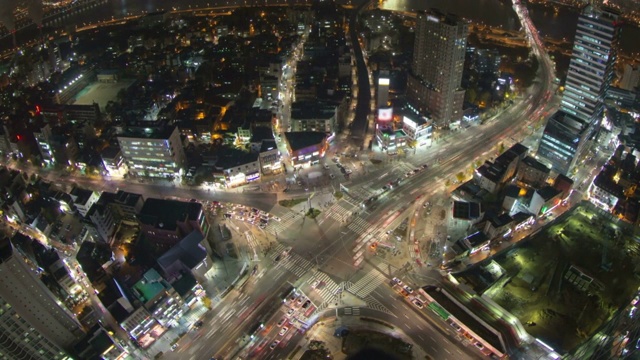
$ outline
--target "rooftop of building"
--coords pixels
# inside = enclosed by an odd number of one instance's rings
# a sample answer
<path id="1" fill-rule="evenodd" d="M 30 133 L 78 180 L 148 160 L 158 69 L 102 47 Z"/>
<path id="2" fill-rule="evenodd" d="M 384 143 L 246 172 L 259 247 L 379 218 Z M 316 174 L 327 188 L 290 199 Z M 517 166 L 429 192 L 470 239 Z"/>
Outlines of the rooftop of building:
<path id="1" fill-rule="evenodd" d="M 418 11 L 418 16 L 422 15 L 425 16 L 432 21 L 438 23 L 443 23 L 452 26 L 457 26 L 459 23 L 464 22 L 462 18 L 454 14 L 444 12 L 438 9 L 432 8 L 431 9 Z"/>
<path id="2" fill-rule="evenodd" d="M 307 132 L 285 132 L 285 138 L 289 145 L 292 151 L 297 151 L 309 147 L 321 144 L 326 138 L 326 134 L 323 132 L 305 131 Z"/>
<path id="3" fill-rule="evenodd" d="M 190 273 L 186 272 L 179 278 L 171 283 L 172 286 L 179 295 L 184 298 L 184 296 L 188 294 L 194 287 L 197 283 L 196 278 Z"/>
<path id="4" fill-rule="evenodd" d="M 200 245 L 204 238 L 202 233 L 194 230 L 177 244 L 160 256 L 157 261 L 160 266 L 165 270 L 170 268 L 175 262 L 179 261 L 183 263 L 187 268 L 192 269 L 202 262 L 207 256 L 206 250 Z"/>
<path id="5" fill-rule="evenodd" d="M 140 212 L 139 217 L 140 222 L 158 228 L 166 230 L 176 230 L 178 222 L 184 222 L 188 220 L 194 221 L 198 219 L 202 211 L 202 205 L 197 202 L 182 202 L 182 201 L 151 198 L 146 200 Z"/>
<path id="6" fill-rule="evenodd" d="M 481 214 L 481 207 L 479 203 L 471 202 L 458 201 L 454 201 L 453 208 L 453 217 L 458 219 L 471 220 L 479 218 Z"/>
<path id="7" fill-rule="evenodd" d="M 116 193 L 115 200 L 116 202 L 120 204 L 133 207 L 134 206 L 135 206 L 142 197 L 142 196 L 143 195 L 120 190 Z"/>
<path id="8" fill-rule="evenodd" d="M 246 151 L 233 148 L 225 148 L 219 155 L 216 163 L 216 167 L 224 170 L 229 169 L 254 162 L 258 160 L 259 155 L 255 153 L 246 152 Z"/>
<path id="9" fill-rule="evenodd" d="M 492 163 L 489 161 L 485 161 L 485 163 L 476 169 L 477 173 L 483 177 L 488 179 L 494 183 L 500 182 L 504 173 L 504 167 L 498 164 Z"/>
<path id="10" fill-rule="evenodd" d="M 260 152 L 264 152 L 269 151 L 276 149 L 277 151 L 277 145 L 275 140 L 274 139 L 270 139 L 268 140 L 263 140 L 261 144 Z"/>
<path id="11" fill-rule="evenodd" d="M 122 133 L 118 135 L 118 138 L 133 138 L 156 139 L 168 139 L 173 133 L 176 127 L 159 126 L 155 127 L 126 127 Z"/>
<path id="12" fill-rule="evenodd" d="M 513 218 L 508 214 L 504 213 L 496 216 L 491 216 L 487 219 L 495 229 L 509 224 L 513 222 Z"/>
<path id="13" fill-rule="evenodd" d="M 505 186 L 504 193 L 504 197 L 517 198 L 520 196 L 520 192 L 521 188 L 520 187 L 516 185 L 508 184 L 509 185 Z"/>
<path id="14" fill-rule="evenodd" d="M 336 110 L 335 105 L 332 105 L 325 102 L 313 101 L 307 100 L 309 101 L 300 101 L 294 102 L 291 106 L 291 120 L 302 120 L 324 118 L 329 118 L 335 114 Z"/>
<path id="15" fill-rule="evenodd" d="M 86 189 L 80 188 L 76 186 L 74 186 L 71 191 L 70 194 L 74 199 L 74 203 L 79 204 L 86 204 L 89 199 L 93 194 L 93 191 Z"/>
<path id="16" fill-rule="evenodd" d="M 260 142 L 264 140 L 274 140 L 273 130 L 269 127 L 254 127 L 252 131 L 250 142 L 252 143 L 256 143 Z"/>
<path id="17" fill-rule="evenodd" d="M 489 240 L 488 236 L 483 232 L 479 231 L 475 233 L 470 235 L 469 235 L 464 238 L 465 241 L 469 243 L 471 247 L 475 247 L 480 245 L 484 243 Z"/>
<path id="18" fill-rule="evenodd" d="M 561 191 L 551 186 L 546 186 L 542 188 L 537 190 L 536 189 L 536 193 L 546 201 L 552 199 L 561 193 Z"/>
<path id="19" fill-rule="evenodd" d="M 593 182 L 594 185 L 617 197 L 622 197 L 623 193 L 623 187 L 614 181 L 614 179 L 610 176 L 604 170 L 598 174 L 595 178 Z"/>
<path id="20" fill-rule="evenodd" d="M 158 272 L 154 269 L 149 269 L 143 276 L 143 278 L 134 285 L 132 290 L 136 293 L 141 302 L 146 303 L 156 297 L 158 294 L 167 290 L 167 283 Z"/>
<path id="21" fill-rule="evenodd" d="M 533 157 L 530 156 L 526 156 L 522 161 L 522 163 L 530 167 L 542 172 L 548 173 L 550 172 L 550 168 L 549 168 L 545 165 L 537 160 Z"/>

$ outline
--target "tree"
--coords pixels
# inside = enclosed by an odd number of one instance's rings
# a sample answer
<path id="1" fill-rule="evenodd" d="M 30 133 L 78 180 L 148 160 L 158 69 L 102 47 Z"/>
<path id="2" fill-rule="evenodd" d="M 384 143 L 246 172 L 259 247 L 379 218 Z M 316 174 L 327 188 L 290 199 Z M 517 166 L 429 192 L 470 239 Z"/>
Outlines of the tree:
<path id="1" fill-rule="evenodd" d="M 460 172 L 456 174 L 456 179 L 459 181 L 457 182 L 462 182 L 465 178 L 465 176 L 463 172 Z"/>
<path id="2" fill-rule="evenodd" d="M 470 88 L 469 90 L 468 88 L 465 94 L 466 98 L 466 101 L 473 104 L 477 99 L 478 95 L 476 90 L 474 88 Z"/>
<path id="3" fill-rule="evenodd" d="M 504 143 L 501 142 L 498 146 L 498 154 L 502 154 L 505 150 L 505 146 Z"/>
<path id="4" fill-rule="evenodd" d="M 203 304 L 207 309 L 211 309 L 211 299 L 209 297 L 205 296 L 202 298 Z"/>

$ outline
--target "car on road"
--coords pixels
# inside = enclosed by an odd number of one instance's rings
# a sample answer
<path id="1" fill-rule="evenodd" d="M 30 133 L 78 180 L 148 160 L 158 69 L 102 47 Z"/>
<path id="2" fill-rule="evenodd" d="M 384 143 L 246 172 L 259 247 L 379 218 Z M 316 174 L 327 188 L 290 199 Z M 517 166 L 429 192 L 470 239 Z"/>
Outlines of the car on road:
<path id="1" fill-rule="evenodd" d="M 284 317 L 277 323 L 277 327 L 282 327 L 286 321 L 287 320 L 286 317 Z"/>
<path id="2" fill-rule="evenodd" d="M 177 342 L 175 345 L 174 343 L 171 347 L 171 351 L 175 351 L 177 349 L 178 345 Z"/>
<path id="3" fill-rule="evenodd" d="M 320 282 L 321 281 L 317 280 L 313 282 L 311 286 L 312 289 L 316 289 L 320 283 Z"/>
<path id="4" fill-rule="evenodd" d="M 294 309 L 289 309 L 287 312 L 287 316 L 291 316 L 295 311 Z"/>
<path id="5" fill-rule="evenodd" d="M 302 306 L 303 309 L 307 309 L 310 306 L 311 302 L 310 300 L 307 300 Z"/>
<path id="6" fill-rule="evenodd" d="M 420 309 L 423 309 L 423 304 L 420 300 L 416 299 L 415 298 L 412 302 L 414 305 Z"/>
<path id="7" fill-rule="evenodd" d="M 397 285 L 402 287 L 403 283 L 399 278 L 395 277 L 392 279 L 392 283 Z"/>
<path id="8" fill-rule="evenodd" d="M 279 340 L 275 340 L 274 343 L 273 341 L 269 347 L 271 350 L 275 349 L 275 348 L 280 342 Z"/>
<path id="9" fill-rule="evenodd" d="M 289 328 L 285 326 L 286 327 L 284 327 L 279 331 L 279 335 L 282 336 L 283 336 L 288 332 Z"/>
<path id="10" fill-rule="evenodd" d="M 352 170 L 350 169 L 346 169 L 346 173 L 349 174 L 353 173 L 352 172 Z"/>
<path id="11" fill-rule="evenodd" d="M 333 174 L 331 174 L 329 175 L 330 179 L 335 179 L 335 175 Z"/>
<path id="12" fill-rule="evenodd" d="M 484 345 L 479 342 L 475 342 L 474 345 L 476 347 L 480 350 L 484 349 Z"/>
<path id="13" fill-rule="evenodd" d="M 302 304 L 305 299 L 305 297 L 301 295 L 301 296 L 298 297 L 296 301 L 296 302 L 298 305 Z"/>
<path id="14" fill-rule="evenodd" d="M 425 202 L 423 205 L 423 208 L 427 208 L 429 205 L 429 204 Z"/>
<path id="15" fill-rule="evenodd" d="M 410 287 L 405 285 L 403 288 L 408 294 L 412 294 L 413 293 L 413 289 Z"/>
<path id="16" fill-rule="evenodd" d="M 325 169 L 329 169 L 330 168 L 328 164 L 325 164 L 324 167 Z"/>
<path id="17" fill-rule="evenodd" d="M 457 323 L 453 322 L 450 323 L 450 324 L 457 332 L 461 332 L 462 330 L 462 329 Z"/>

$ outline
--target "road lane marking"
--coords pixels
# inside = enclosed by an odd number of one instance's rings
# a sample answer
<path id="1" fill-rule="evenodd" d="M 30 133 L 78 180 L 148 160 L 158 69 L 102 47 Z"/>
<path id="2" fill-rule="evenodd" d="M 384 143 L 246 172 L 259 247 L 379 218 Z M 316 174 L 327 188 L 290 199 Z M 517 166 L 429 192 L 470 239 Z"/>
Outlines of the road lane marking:
<path id="1" fill-rule="evenodd" d="M 435 342 L 437 342 L 435 338 L 431 336 L 430 335 L 430 339 Z"/>
<path id="2" fill-rule="evenodd" d="M 423 330 L 421 326 L 418 324 L 415 325 L 421 330 Z"/>
<path id="3" fill-rule="evenodd" d="M 403 315 L 408 319 L 409 319 L 408 315 L 406 314 Z"/>
<path id="4" fill-rule="evenodd" d="M 451 355 L 452 353 L 446 348 L 444 348 L 444 349 L 447 353 Z"/>

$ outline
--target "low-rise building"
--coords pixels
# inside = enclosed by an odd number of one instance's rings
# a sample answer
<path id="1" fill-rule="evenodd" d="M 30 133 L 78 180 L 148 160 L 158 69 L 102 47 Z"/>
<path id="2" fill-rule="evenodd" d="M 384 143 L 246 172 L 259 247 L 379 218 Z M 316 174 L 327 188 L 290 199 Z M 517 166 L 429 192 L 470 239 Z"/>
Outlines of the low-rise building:
<path id="1" fill-rule="evenodd" d="M 536 215 L 542 215 L 547 212 L 554 207 L 560 204 L 562 192 L 558 190 L 551 186 L 547 186 L 540 189 L 535 190 L 530 201 L 529 206 L 529 212 Z"/>
<path id="2" fill-rule="evenodd" d="M 221 152 L 216 162 L 215 168 L 218 172 L 217 175 L 218 181 L 227 187 L 235 187 L 259 180 L 261 176 L 261 169 L 259 159 L 259 154 L 244 151 L 232 148 L 228 148 Z"/>
<path id="3" fill-rule="evenodd" d="M 93 204 L 97 202 L 101 195 L 97 192 L 86 189 L 84 189 L 74 186 L 69 194 L 73 200 L 73 206 L 83 218 L 87 213 Z"/>
<path id="4" fill-rule="evenodd" d="M 546 183 L 550 173 L 550 168 L 549 168 L 531 156 L 527 156 L 519 164 L 516 177 L 520 181 L 526 184 L 536 187 L 540 186 Z"/>
<path id="5" fill-rule="evenodd" d="M 288 151 L 292 166 L 295 168 L 300 168 L 319 163 L 320 159 L 323 158 L 329 146 L 327 142 L 327 137 L 326 133 L 320 132 L 285 132 L 285 137 Z"/>
<path id="6" fill-rule="evenodd" d="M 376 130 L 376 139 L 378 144 L 382 149 L 383 151 L 387 151 L 387 153 L 393 155 L 397 154 L 397 150 L 406 146 L 407 137 L 405 132 L 401 129 L 396 130 L 389 126 L 378 126 Z"/>
<path id="7" fill-rule="evenodd" d="M 126 164 L 123 157 L 122 152 L 119 147 L 114 146 L 110 146 L 103 150 L 100 155 L 101 155 L 103 166 L 108 175 L 114 177 L 123 177 L 128 171 Z"/>
<path id="8" fill-rule="evenodd" d="M 212 262 L 203 243 L 204 239 L 203 235 L 199 231 L 194 231 L 186 236 L 177 244 L 167 251 L 156 260 L 164 278 L 170 282 L 174 281 L 180 277 L 186 272 L 191 274 L 200 281 L 205 281 L 205 275 L 212 267 Z"/>
<path id="9" fill-rule="evenodd" d="M 264 140 L 261 144 L 259 155 L 260 165 L 262 174 L 267 175 L 272 174 L 276 174 L 280 173 L 284 171 L 284 167 L 282 165 L 282 157 L 280 152 L 277 147 L 275 140 Z"/>
<path id="10" fill-rule="evenodd" d="M 315 100 L 316 101 L 299 101 L 292 104 L 290 122 L 290 132 L 324 132 L 330 136 L 336 132 L 337 116 L 337 107 L 333 105 Z"/>
<path id="11" fill-rule="evenodd" d="M 142 279 L 135 284 L 132 288 L 134 295 L 162 326 L 167 327 L 178 325 L 177 321 L 184 313 L 184 304 L 181 297 L 175 291 L 171 285 L 154 269 L 150 269 L 144 274 Z"/>
<path id="12" fill-rule="evenodd" d="M 431 146 L 433 126 L 431 121 L 427 118 L 423 116 L 409 117 L 403 115 L 403 130 L 407 137 L 407 141 L 412 141 L 415 147 L 424 146 Z"/>
<path id="13" fill-rule="evenodd" d="M 188 234 L 195 230 L 207 237 L 210 227 L 200 203 L 194 201 L 188 202 L 152 198 L 146 200 L 142 209 L 138 217 L 140 223 L 141 231 L 150 242 L 154 244 L 159 253 L 162 253 L 175 245 Z"/>

